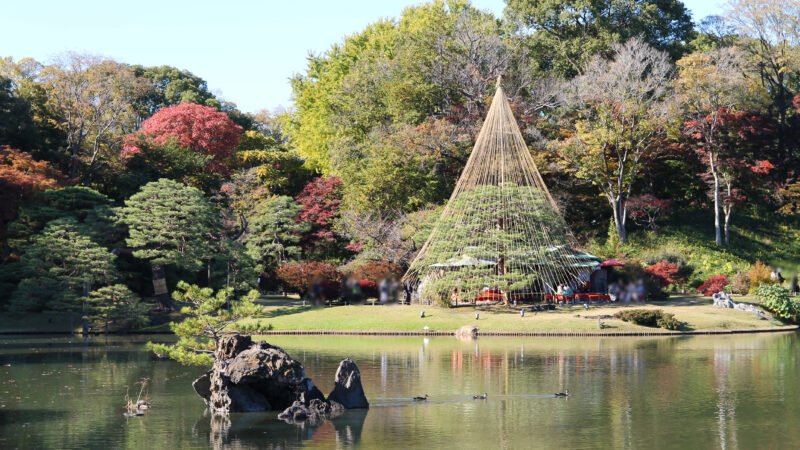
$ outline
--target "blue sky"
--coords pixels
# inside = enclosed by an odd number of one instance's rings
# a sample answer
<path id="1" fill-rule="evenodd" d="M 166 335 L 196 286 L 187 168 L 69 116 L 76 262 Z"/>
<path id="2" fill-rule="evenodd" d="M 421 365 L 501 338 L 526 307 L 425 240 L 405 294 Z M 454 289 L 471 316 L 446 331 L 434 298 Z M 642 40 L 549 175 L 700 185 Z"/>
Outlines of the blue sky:
<path id="1" fill-rule="evenodd" d="M 226 0 L 222 1 L 152 0 L 127 1 L 123 0 L 7 0 L 3 6 L 4 37 L 0 43 L 0 56 L 31 57 L 45 62 L 62 51 L 74 51 L 104 55 L 130 64 L 157 65 L 165 64 L 188 70 L 205 79 L 213 92 L 237 104 L 245 112 L 291 105 L 288 77 L 305 69 L 307 52 L 320 53 L 345 36 L 359 31 L 378 18 L 399 16 L 404 7 L 418 3 L 413 0 Z M 722 11 L 716 0 L 690 0 L 685 2 L 696 20 Z M 472 0 L 475 6 L 501 15 L 505 5 L 502 0 Z"/>

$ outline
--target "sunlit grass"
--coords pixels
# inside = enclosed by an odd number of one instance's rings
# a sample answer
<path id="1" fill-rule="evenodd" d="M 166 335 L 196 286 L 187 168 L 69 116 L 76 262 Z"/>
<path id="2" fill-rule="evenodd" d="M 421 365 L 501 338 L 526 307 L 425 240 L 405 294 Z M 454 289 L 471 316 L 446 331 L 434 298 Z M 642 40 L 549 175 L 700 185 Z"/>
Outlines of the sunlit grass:
<path id="1" fill-rule="evenodd" d="M 708 297 L 688 296 L 673 298 L 667 301 L 644 304 L 591 306 L 587 312 L 582 305 L 545 312 L 527 312 L 523 318 L 516 309 L 499 307 L 459 308 L 451 309 L 417 305 L 407 306 L 395 305 L 373 306 L 368 305 L 324 307 L 278 305 L 265 307 L 262 317 L 247 319 L 240 323 L 257 324 L 260 330 L 266 330 L 269 325 L 276 331 L 422 331 L 426 325 L 429 331 L 453 331 L 465 325 L 476 325 L 484 332 L 605 332 L 610 333 L 623 331 L 664 332 L 668 330 L 640 326 L 611 318 L 600 319 L 604 325 L 602 331 L 598 327 L 598 320 L 584 318 L 590 316 L 612 315 L 622 308 L 637 308 L 660 309 L 675 315 L 678 320 L 689 323 L 684 331 L 740 330 L 783 327 L 782 323 L 775 320 L 760 320 L 755 314 L 743 311 L 715 308 Z M 420 317 L 420 310 L 425 310 L 425 318 Z M 476 312 L 480 314 L 479 319 L 475 319 Z"/>

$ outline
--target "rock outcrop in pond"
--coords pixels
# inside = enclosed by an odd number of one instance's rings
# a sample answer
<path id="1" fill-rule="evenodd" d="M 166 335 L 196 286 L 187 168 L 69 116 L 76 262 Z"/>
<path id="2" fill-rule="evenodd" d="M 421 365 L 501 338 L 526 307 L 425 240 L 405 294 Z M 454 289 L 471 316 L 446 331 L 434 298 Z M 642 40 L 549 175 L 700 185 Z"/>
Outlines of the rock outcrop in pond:
<path id="1" fill-rule="evenodd" d="M 360 374 L 355 364 L 348 358 L 342 362 L 336 376 L 336 387 L 328 400 L 306 375 L 303 366 L 291 357 L 282 349 L 264 342 L 253 342 L 249 336 L 233 335 L 221 340 L 215 352 L 216 358 L 211 370 L 193 382 L 195 390 L 214 413 L 247 412 L 286 410 L 283 415 L 294 421 L 330 416 L 350 408 L 367 408 L 368 404 L 360 382 Z M 340 389 L 340 371 L 344 380 Z"/>

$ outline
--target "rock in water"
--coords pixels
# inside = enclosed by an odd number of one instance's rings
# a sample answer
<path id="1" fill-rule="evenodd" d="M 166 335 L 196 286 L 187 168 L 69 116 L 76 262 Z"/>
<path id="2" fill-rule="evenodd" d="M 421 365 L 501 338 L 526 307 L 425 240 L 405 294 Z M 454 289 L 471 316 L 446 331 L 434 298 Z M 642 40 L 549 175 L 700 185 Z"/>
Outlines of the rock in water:
<path id="1" fill-rule="evenodd" d="M 344 408 L 339 404 L 335 402 L 330 402 L 326 400 L 312 399 L 307 406 L 300 401 L 296 401 L 280 414 L 278 416 L 279 419 L 292 423 L 296 423 L 305 421 L 316 422 L 326 419 L 334 418 L 344 412 Z"/>
<path id="2" fill-rule="evenodd" d="M 360 372 L 356 364 L 350 358 L 346 358 L 340 364 L 335 375 L 335 387 L 328 397 L 328 401 L 339 403 L 346 409 L 369 408 L 369 404 L 363 390 L 360 377 Z"/>
<path id="3" fill-rule="evenodd" d="M 307 406 L 314 399 L 325 400 L 322 393 L 306 375 L 303 366 L 280 348 L 264 342 L 253 342 L 249 336 L 233 335 L 222 339 L 215 353 L 217 357 L 211 370 L 193 383 L 196 392 L 202 397 L 213 412 L 225 414 L 232 412 L 252 412 L 274 410 L 283 410 L 297 401 Z"/>
<path id="4" fill-rule="evenodd" d="M 455 334 L 457 338 L 462 339 L 472 339 L 477 337 L 479 331 L 479 327 L 474 325 L 466 325 L 461 327 L 457 330 Z"/>

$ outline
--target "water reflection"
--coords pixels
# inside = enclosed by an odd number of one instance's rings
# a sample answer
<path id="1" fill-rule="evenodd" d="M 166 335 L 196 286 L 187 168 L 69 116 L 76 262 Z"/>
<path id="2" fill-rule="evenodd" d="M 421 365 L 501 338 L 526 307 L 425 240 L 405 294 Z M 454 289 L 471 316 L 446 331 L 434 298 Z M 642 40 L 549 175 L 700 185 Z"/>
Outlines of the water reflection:
<path id="1" fill-rule="evenodd" d="M 201 438 L 206 436 L 211 447 L 215 449 L 290 448 L 318 443 L 325 443 L 331 445 L 352 447 L 359 443 L 368 410 L 351 410 L 333 419 L 315 423 L 306 422 L 297 424 L 289 424 L 275 419 L 275 414 L 267 413 L 234 414 L 227 416 L 223 416 L 205 413 L 194 425 L 192 433 Z"/>
<path id="2" fill-rule="evenodd" d="M 350 356 L 359 364 L 366 393 L 373 407 L 367 412 L 352 411 L 331 421 L 318 424 L 290 425 L 278 420 L 275 413 L 232 415 L 226 418 L 211 417 L 191 389 L 191 382 L 202 370 L 153 359 L 142 347 L 147 337 L 125 338 L 111 337 L 107 346 L 103 337 L 75 342 L 60 338 L 5 338 L 0 341 L 0 448 L 106 447 L 199 448 L 388 447 L 475 447 L 662 448 L 666 447 L 787 448 L 800 441 L 800 430 L 794 425 L 800 419 L 800 372 L 797 334 L 785 334 L 696 337 L 591 339 L 585 338 L 482 338 L 471 342 L 444 337 L 373 338 L 361 337 L 273 337 L 269 339 L 302 361 L 309 375 L 325 393 L 332 389 L 334 372 L 343 356 Z M 153 408 L 146 417 L 122 418 L 125 389 L 144 377 L 150 378 Z M 570 389 L 569 399 L 553 398 L 553 393 Z M 427 402 L 413 402 L 412 396 L 431 394 Z M 489 392 L 488 400 L 473 400 L 471 395 Z"/>

